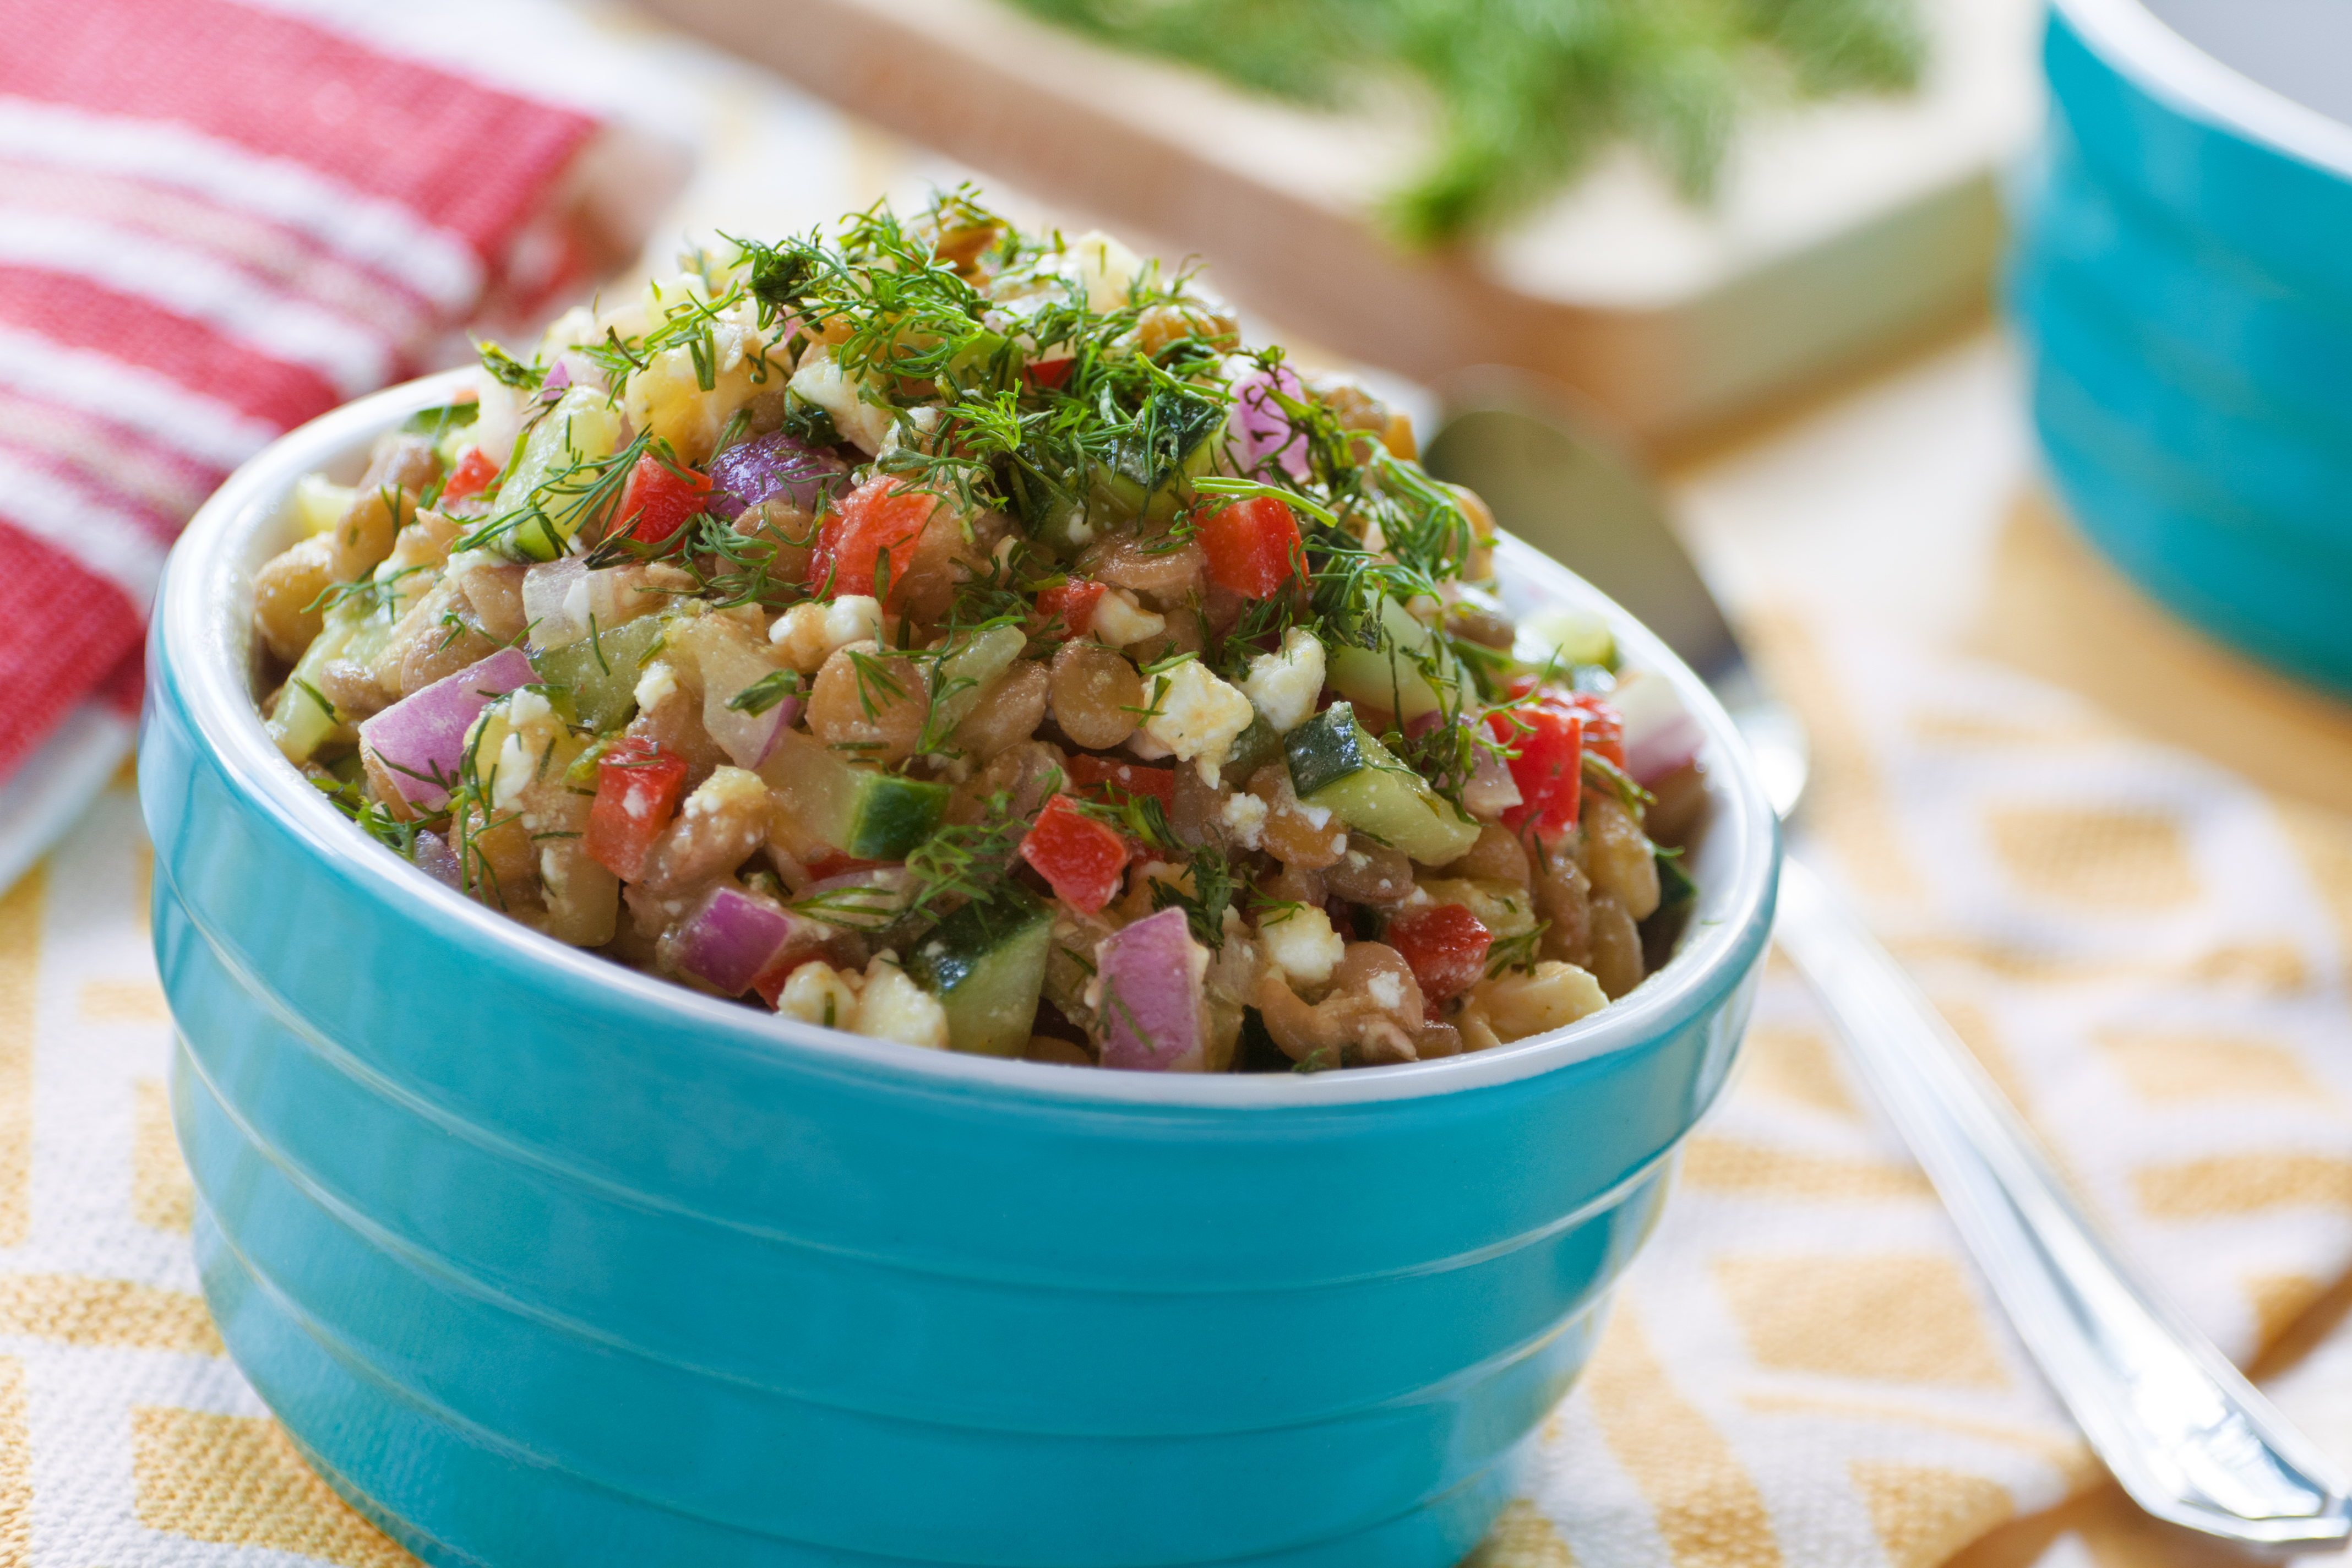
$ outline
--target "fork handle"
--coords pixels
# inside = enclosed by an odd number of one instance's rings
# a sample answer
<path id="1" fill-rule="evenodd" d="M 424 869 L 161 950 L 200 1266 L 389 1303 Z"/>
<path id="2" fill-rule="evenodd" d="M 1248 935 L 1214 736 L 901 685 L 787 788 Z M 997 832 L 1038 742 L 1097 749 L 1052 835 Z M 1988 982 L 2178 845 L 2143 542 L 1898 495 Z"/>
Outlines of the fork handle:
<path id="1" fill-rule="evenodd" d="M 2352 1532 L 2345 1479 L 2181 1315 L 2126 1266 L 2058 1181 L 2032 1136 L 1915 984 L 1816 874 L 1791 857 L 1782 866 L 1776 937 L 1830 1012 L 1864 1079 L 1920 1163 L 2023 1342 L 2096 1452 L 2143 1510 L 2213 1536 L 2268 1549 L 2342 1544 Z"/>

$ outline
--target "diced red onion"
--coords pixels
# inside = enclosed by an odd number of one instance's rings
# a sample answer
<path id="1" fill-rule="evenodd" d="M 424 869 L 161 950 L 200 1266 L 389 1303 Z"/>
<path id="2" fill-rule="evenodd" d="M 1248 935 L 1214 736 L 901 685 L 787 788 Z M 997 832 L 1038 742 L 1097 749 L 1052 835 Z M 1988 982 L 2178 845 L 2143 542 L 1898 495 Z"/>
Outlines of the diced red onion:
<path id="1" fill-rule="evenodd" d="M 1096 953 L 1103 1027 L 1101 1062 L 1105 1068 L 1154 1071 L 1202 1069 L 1204 1044 L 1202 1016 L 1202 991 L 1207 954 L 1191 936 L 1185 912 L 1172 907 L 1139 920 L 1106 938 Z"/>
<path id="2" fill-rule="evenodd" d="M 426 874 L 446 886 L 462 891 L 464 880 L 462 866 L 457 855 L 440 836 L 429 830 L 422 830 L 416 835 L 412 862 Z"/>
<path id="3" fill-rule="evenodd" d="M 541 401 L 551 404 L 560 398 L 563 391 L 571 385 L 572 378 L 568 365 L 560 357 L 544 376 L 539 396 Z"/>
<path id="4" fill-rule="evenodd" d="M 1647 786 L 1689 763 L 1698 752 L 1705 738 L 1697 721 L 1684 708 L 1670 681 L 1655 674 L 1644 674 L 1626 680 L 1611 692 L 1610 700 L 1622 718 L 1627 773 L 1638 784 Z"/>
<path id="5" fill-rule="evenodd" d="M 663 942 L 663 959 L 670 967 L 704 984 L 724 996 L 741 995 L 772 960 L 781 952 L 802 923 L 788 909 L 730 883 L 717 884 Z"/>
<path id="6" fill-rule="evenodd" d="M 777 673 L 779 668 L 765 653 L 764 645 L 754 646 L 719 635 L 695 636 L 693 627 L 678 640 L 681 652 L 691 648 L 698 665 L 704 693 L 702 715 L 704 729 L 739 767 L 756 770 L 775 748 L 779 736 L 796 721 L 804 704 L 802 695 L 787 695 L 759 713 L 730 708 L 728 704 L 756 682 Z"/>
<path id="7" fill-rule="evenodd" d="M 425 812 L 437 811 L 449 798 L 446 783 L 455 783 L 463 756 L 467 732 L 491 699 L 538 681 L 538 676 L 523 651 L 509 647 L 409 696 L 361 723 L 361 745 L 383 763 L 383 775 L 407 803 Z"/>
<path id="8" fill-rule="evenodd" d="M 850 466 L 837 455 L 779 431 L 758 437 L 725 449 L 711 459 L 708 473 L 716 487 L 709 510 L 730 521 L 745 510 L 771 500 L 784 500 L 803 510 L 814 511 L 820 495 L 845 488 Z"/>
<path id="9" fill-rule="evenodd" d="M 1506 761 L 1492 752 L 1480 747 L 1471 775 L 1465 784 L 1462 804 L 1475 816 L 1486 820 L 1499 817 L 1504 811 L 1523 803 L 1523 795 Z"/>
<path id="10" fill-rule="evenodd" d="M 1271 392 L 1303 402 L 1306 393 L 1297 375 L 1284 365 L 1272 373 L 1255 367 L 1237 378 L 1230 387 L 1235 397 L 1228 415 L 1227 445 L 1244 473 L 1255 472 L 1266 458 L 1278 453 L 1278 466 L 1291 477 L 1304 479 L 1310 469 L 1306 437 L 1294 430 L 1288 416 Z"/>
<path id="11" fill-rule="evenodd" d="M 531 647 L 541 651 L 570 645 L 587 635 L 585 616 L 574 604 L 572 595 L 588 572 L 584 563 L 580 557 L 567 556 L 530 566 L 524 576 L 523 603 Z"/>

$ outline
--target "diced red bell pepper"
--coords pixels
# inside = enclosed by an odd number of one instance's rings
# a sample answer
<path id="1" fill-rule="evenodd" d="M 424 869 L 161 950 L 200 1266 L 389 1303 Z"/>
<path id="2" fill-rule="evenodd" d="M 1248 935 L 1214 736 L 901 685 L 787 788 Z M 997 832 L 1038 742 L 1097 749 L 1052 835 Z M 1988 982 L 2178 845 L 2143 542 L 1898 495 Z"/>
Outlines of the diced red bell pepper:
<path id="1" fill-rule="evenodd" d="M 1065 640 L 1082 637 L 1090 632 L 1096 609 L 1105 592 L 1104 584 L 1080 579 L 1072 579 L 1039 591 L 1035 601 L 1036 623 L 1041 630 L 1059 627 Z"/>
<path id="2" fill-rule="evenodd" d="M 1076 364 L 1076 356 L 1066 356 L 1058 359 L 1029 362 L 1023 368 L 1024 378 L 1031 388 L 1040 390 L 1057 390 L 1066 382 Z"/>
<path id="3" fill-rule="evenodd" d="M 1411 910 L 1390 921 L 1381 939 L 1406 960 L 1428 1003 L 1435 1004 L 1462 994 L 1482 978 L 1492 941 L 1491 931 L 1466 908 L 1458 904 L 1438 904 Z"/>
<path id="4" fill-rule="evenodd" d="M 1196 526 L 1211 577 L 1221 585 L 1252 599 L 1269 597 L 1295 575 L 1303 575 L 1305 562 L 1302 537 L 1296 518 L 1288 506 L 1276 497 L 1260 495 L 1223 506 L 1201 518 Z"/>
<path id="5" fill-rule="evenodd" d="M 797 921 L 784 946 L 754 976 L 751 986 L 771 1008 L 774 1008 L 790 976 L 802 966 L 819 960 L 855 967 L 855 961 L 845 948 L 845 938 L 815 921 Z"/>
<path id="6" fill-rule="evenodd" d="M 1612 704 L 1596 694 L 1576 692 L 1565 700 L 1583 719 L 1583 747 L 1622 769 L 1624 765 L 1623 726 L 1622 716 Z"/>
<path id="7" fill-rule="evenodd" d="M 651 845 L 674 816 L 688 772 L 687 760 L 640 738 L 625 737 L 614 742 L 598 759 L 598 785 L 586 832 L 585 846 L 591 857 L 627 882 L 641 876 Z"/>
<path id="8" fill-rule="evenodd" d="M 1128 795 L 1151 796 L 1165 807 L 1172 805 L 1174 776 L 1172 769 L 1116 762 L 1087 753 L 1076 753 L 1068 759 L 1067 778 L 1074 792 L 1116 800 Z"/>
<path id="9" fill-rule="evenodd" d="M 1020 856 L 1046 879 L 1055 894 L 1084 913 L 1097 913 L 1117 893 L 1130 854 L 1128 841 L 1119 832 L 1085 815 L 1066 796 L 1058 795 L 1049 799 L 1018 849 Z"/>
<path id="10" fill-rule="evenodd" d="M 1488 728 L 1496 739 L 1517 750 L 1507 764 L 1522 797 L 1520 804 L 1505 811 L 1503 823 L 1515 830 L 1532 822 L 1540 833 L 1551 834 L 1573 827 L 1578 823 L 1581 787 L 1584 717 L 1556 696 L 1545 695 L 1487 716 Z"/>
<path id="11" fill-rule="evenodd" d="M 615 531 L 650 544 L 668 540 L 692 515 L 706 510 L 715 488 L 709 477 L 682 465 L 675 468 L 649 452 L 640 458 L 628 475 L 621 499 Z"/>
<path id="12" fill-rule="evenodd" d="M 807 567 L 806 584 L 813 591 L 876 596 L 895 612 L 904 600 L 906 580 L 915 559 L 916 546 L 931 517 L 945 503 L 939 494 L 913 487 L 896 478 L 872 479 L 844 499 L 837 510 L 827 512 Z M 887 592 L 877 591 L 877 584 L 887 584 Z"/>
<path id="13" fill-rule="evenodd" d="M 1583 717 L 1586 747 L 1620 767 L 1623 766 L 1622 720 L 1615 707 L 1601 696 L 1589 692 L 1575 692 L 1555 683 L 1544 684 L 1537 675 L 1531 673 L 1516 676 L 1505 685 L 1505 694 L 1511 699 L 1524 699 L 1541 687 L 1543 698 Z"/>
<path id="14" fill-rule="evenodd" d="M 485 491 L 497 481 L 500 471 L 492 459 L 478 447 L 467 446 L 445 482 L 440 497 L 442 506 L 452 505 Z"/>

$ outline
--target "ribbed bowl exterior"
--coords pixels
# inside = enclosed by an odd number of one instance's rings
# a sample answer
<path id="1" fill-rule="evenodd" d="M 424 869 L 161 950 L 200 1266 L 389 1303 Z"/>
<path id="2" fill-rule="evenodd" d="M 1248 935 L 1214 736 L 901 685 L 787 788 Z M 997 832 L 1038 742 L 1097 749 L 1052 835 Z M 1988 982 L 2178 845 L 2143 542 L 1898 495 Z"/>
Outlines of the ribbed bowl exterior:
<path id="1" fill-rule="evenodd" d="M 2144 47 L 2154 23 L 2129 0 L 2058 0 L 2043 50 L 2052 92 L 2051 125 L 2040 158 L 2018 184 L 2018 238 L 2008 273 L 2009 302 L 2032 355 L 2033 414 L 2052 479 L 2084 531 L 2126 573 L 2189 621 L 2290 673 L 2352 692 L 2352 641 L 2344 626 L 2352 590 L 2352 180 L 2231 116 L 2221 98 L 2265 93 L 2210 64 L 2183 72 L 2184 42 L 2167 34 Z"/>
<path id="2" fill-rule="evenodd" d="M 1512 1492 L 1514 1455 L 1589 1355 L 1606 1293 L 1656 1218 L 1676 1143 L 1720 1087 L 1743 1025 L 1769 923 L 1773 835 L 1742 781 L 1715 856 L 1743 889 L 1596 1049 L 1309 1079 L 1153 1085 L 1133 1076 L 944 1058 L 803 1030 L 572 954 L 451 895 L 364 841 L 253 745 L 259 728 L 220 697 L 238 633 L 204 630 L 197 607 L 238 574 L 206 559 L 257 526 L 226 513 L 200 523 L 171 566 L 152 653 L 139 777 L 156 855 L 154 941 L 180 1034 L 172 1100 L 198 1192 L 197 1246 L 208 1298 L 238 1364 L 331 1480 L 430 1562 L 499 1565 L 987 1564 L 1042 1568 L 1227 1563 L 1442 1568 L 1472 1546 Z M 216 508 L 269 509 L 291 471 L 235 479 Z M 407 401 L 309 449 L 340 453 L 429 395 Z"/>

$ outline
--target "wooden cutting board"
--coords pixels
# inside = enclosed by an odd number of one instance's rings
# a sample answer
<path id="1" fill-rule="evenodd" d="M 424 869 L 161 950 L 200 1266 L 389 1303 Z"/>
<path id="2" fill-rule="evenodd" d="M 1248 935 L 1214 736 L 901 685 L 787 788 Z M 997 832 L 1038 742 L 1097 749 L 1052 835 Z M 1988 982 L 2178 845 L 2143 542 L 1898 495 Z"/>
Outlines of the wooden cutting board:
<path id="1" fill-rule="evenodd" d="M 1218 289 L 1332 352 L 1438 385 L 1472 364 L 1510 363 L 1564 380 L 1653 450 L 1677 445 L 1981 308 L 2000 241 L 1996 172 L 2026 145 L 2039 121 L 2038 0 L 1924 0 L 1935 38 L 1927 83 L 1915 97 L 1764 110 L 1739 132 L 1712 207 L 1689 207 L 1633 154 L 1612 155 L 1593 174 L 1497 240 L 1438 255 L 1406 255 L 1383 238 L 1370 215 L 1428 142 L 1410 106 L 1345 116 L 1312 114 L 1237 93 L 1200 73 L 1114 52 L 982 0 L 642 0 L 655 13 L 764 64 L 846 110 L 1070 211 L 1203 259 Z"/>

